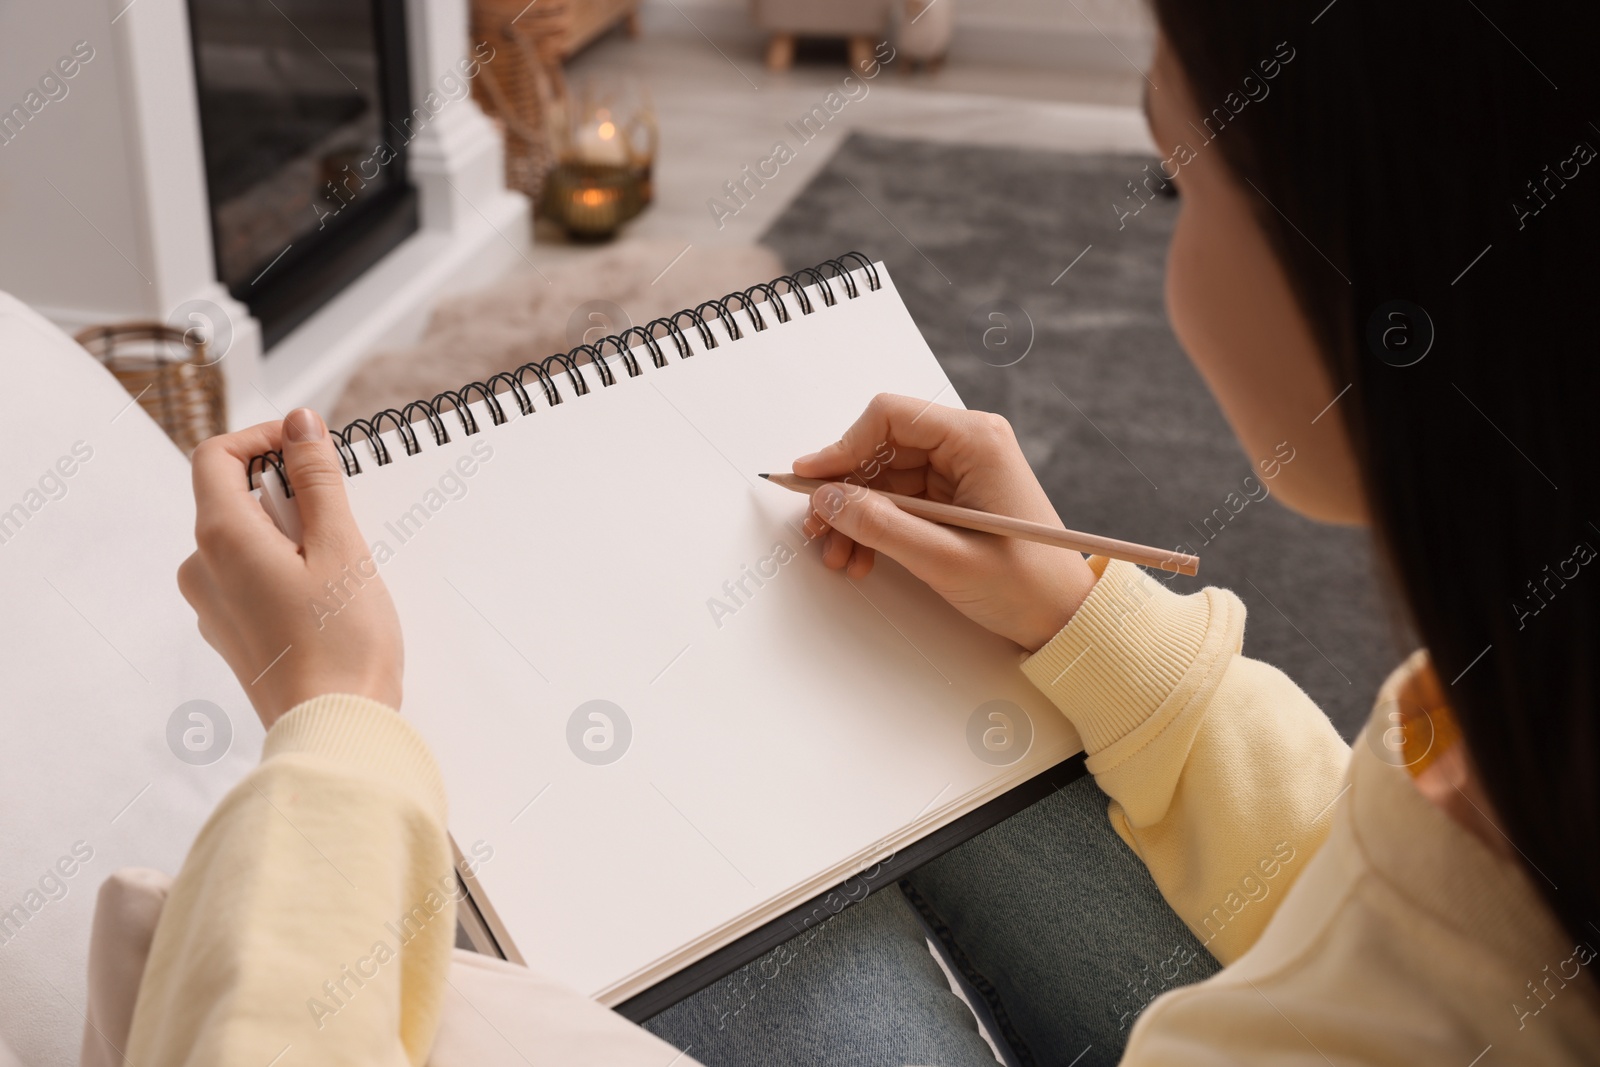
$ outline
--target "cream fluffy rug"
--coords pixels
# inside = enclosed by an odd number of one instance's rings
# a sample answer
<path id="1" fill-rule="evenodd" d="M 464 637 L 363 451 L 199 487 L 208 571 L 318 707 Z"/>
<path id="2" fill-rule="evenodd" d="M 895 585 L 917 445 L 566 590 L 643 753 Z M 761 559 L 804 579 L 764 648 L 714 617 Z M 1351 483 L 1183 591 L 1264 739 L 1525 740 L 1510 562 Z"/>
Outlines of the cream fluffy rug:
<path id="1" fill-rule="evenodd" d="M 355 373 L 327 420 L 334 427 L 463 385 L 576 346 L 587 322 L 615 320 L 615 311 L 593 307 L 598 300 L 617 306 L 634 326 L 783 274 L 779 257 L 764 247 L 693 247 L 663 274 L 663 270 L 683 249 L 683 244 L 638 241 L 603 248 L 558 270 L 544 269 L 545 278 L 523 265 L 488 288 L 443 300 L 435 310 L 421 338 L 412 346 L 374 353 Z M 599 320 L 587 317 L 591 309 L 607 317 Z"/>

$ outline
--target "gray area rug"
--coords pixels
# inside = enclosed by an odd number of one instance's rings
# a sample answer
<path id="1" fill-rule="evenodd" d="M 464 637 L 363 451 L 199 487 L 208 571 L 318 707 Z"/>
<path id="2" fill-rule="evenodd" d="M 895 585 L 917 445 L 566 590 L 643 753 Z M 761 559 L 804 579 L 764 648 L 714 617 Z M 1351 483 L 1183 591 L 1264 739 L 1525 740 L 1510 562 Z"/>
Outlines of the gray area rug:
<path id="1" fill-rule="evenodd" d="M 856 249 L 889 265 L 904 300 L 966 405 L 1006 415 L 1067 526 L 1167 547 L 1189 545 L 1202 559 L 1203 580 L 1176 577 L 1170 587 L 1187 592 L 1208 583 L 1233 589 L 1248 607 L 1245 653 L 1282 668 L 1324 709 L 1344 737 L 1352 739 L 1368 715 L 1376 688 L 1406 647 L 1376 586 L 1366 534 L 1313 524 L 1261 493 L 1271 482 L 1244 484 L 1253 468 L 1165 322 L 1161 278 L 1177 202 L 1160 198 L 1123 220 L 1114 205 L 1130 210 L 1128 181 L 1141 178 L 1147 158 L 950 145 L 855 134 L 779 218 L 763 239 L 793 270 Z M 1027 314 L 1012 317 L 1008 348 L 984 347 L 968 323 L 995 301 L 1010 301 Z M 1009 366 L 1027 340 L 1029 319 L 1034 333 L 1025 357 Z"/>

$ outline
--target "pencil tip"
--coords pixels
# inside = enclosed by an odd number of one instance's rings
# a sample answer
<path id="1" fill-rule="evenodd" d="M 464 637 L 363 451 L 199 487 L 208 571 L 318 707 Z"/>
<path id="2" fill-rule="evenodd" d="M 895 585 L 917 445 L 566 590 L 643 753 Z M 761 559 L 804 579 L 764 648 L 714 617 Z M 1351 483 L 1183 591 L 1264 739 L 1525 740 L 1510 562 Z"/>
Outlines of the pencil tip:
<path id="1" fill-rule="evenodd" d="M 770 474 L 765 473 L 759 473 L 759 477 L 763 479 L 768 479 Z"/>

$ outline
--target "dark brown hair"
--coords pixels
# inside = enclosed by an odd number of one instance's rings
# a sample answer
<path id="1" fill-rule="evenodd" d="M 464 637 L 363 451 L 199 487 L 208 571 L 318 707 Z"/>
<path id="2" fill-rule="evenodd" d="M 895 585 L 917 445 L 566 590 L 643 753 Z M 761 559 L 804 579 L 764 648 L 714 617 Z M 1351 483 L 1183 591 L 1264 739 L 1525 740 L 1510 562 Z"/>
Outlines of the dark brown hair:
<path id="1" fill-rule="evenodd" d="M 1496 823 L 1517 847 L 1535 887 L 1575 941 L 1600 938 L 1600 692 L 1600 481 L 1595 462 L 1600 235 L 1600 100 L 1593 49 L 1600 33 L 1596 5 L 1368 0 L 1153 0 L 1157 21 L 1230 168 L 1260 191 L 1258 215 L 1317 334 L 1335 387 L 1352 386 L 1336 406 L 1355 443 L 1377 538 L 1493 805 Z M 1294 54 L 1262 92 L 1263 66 L 1286 47 Z"/>

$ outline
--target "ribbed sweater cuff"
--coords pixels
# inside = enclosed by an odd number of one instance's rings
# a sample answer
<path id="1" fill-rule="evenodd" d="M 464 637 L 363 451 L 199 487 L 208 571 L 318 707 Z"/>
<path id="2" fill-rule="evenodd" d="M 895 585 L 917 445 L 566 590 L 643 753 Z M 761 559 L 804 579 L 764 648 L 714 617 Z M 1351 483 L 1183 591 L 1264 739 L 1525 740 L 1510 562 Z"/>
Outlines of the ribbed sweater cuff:
<path id="1" fill-rule="evenodd" d="M 1090 559 L 1102 576 L 1067 625 L 1021 665 L 1025 675 L 1057 705 L 1079 731 L 1087 753 L 1091 756 L 1117 742 L 1152 716 L 1179 684 L 1196 659 L 1211 619 L 1211 600 L 1204 592 L 1180 597 L 1134 564 Z"/>
<path id="2" fill-rule="evenodd" d="M 267 733 L 263 747 L 262 762 L 286 754 L 311 754 L 392 784 L 429 806 L 443 824 L 447 819 L 447 801 L 443 780 L 435 760 L 425 741 L 397 712 L 381 702 L 350 694 L 328 694 L 305 701 L 282 716 Z"/>

